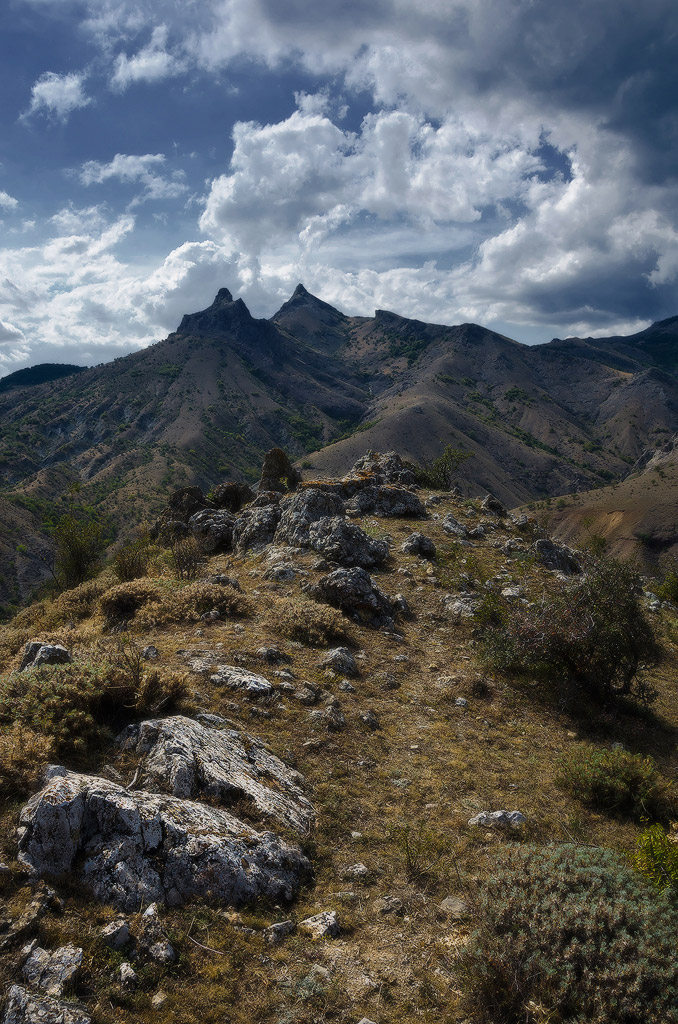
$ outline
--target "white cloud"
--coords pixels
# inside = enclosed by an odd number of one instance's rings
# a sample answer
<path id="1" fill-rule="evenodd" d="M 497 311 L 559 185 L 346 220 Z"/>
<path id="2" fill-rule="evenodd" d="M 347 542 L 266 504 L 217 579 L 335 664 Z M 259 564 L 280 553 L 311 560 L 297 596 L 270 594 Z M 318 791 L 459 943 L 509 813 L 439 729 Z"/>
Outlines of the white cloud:
<path id="1" fill-rule="evenodd" d="M 142 199 L 164 199 L 175 198 L 188 191 L 183 179 L 183 172 L 175 171 L 169 179 L 154 173 L 154 169 L 166 162 L 164 154 L 127 155 L 118 153 L 110 162 L 105 164 L 97 161 L 89 161 L 84 164 L 80 173 L 80 180 L 85 185 L 100 184 L 114 178 L 124 182 L 140 182 L 145 189 Z"/>
<path id="2" fill-rule="evenodd" d="M 75 110 L 89 105 L 92 101 L 85 93 L 83 86 L 85 75 L 76 73 L 60 75 L 53 72 L 45 72 L 35 83 L 32 88 L 31 101 L 29 108 L 23 116 L 25 118 L 40 112 L 45 112 L 59 120 L 66 121 L 71 113 Z"/>
<path id="3" fill-rule="evenodd" d="M 12 343 L 16 344 L 17 341 L 25 339 L 22 331 L 10 323 L 0 320 L 0 344 L 4 345 L 8 343 Z"/>
<path id="4" fill-rule="evenodd" d="M 16 209 L 18 205 L 18 201 L 6 192 L 0 190 L 0 208 L 8 210 Z"/>
<path id="5" fill-rule="evenodd" d="M 160 25 L 153 30 L 150 43 L 131 57 L 123 53 L 118 54 L 114 63 L 114 70 L 111 80 L 112 87 L 119 91 L 123 91 L 132 84 L 138 82 L 156 82 L 185 71 L 186 63 L 166 49 L 168 33 L 166 26 Z"/>

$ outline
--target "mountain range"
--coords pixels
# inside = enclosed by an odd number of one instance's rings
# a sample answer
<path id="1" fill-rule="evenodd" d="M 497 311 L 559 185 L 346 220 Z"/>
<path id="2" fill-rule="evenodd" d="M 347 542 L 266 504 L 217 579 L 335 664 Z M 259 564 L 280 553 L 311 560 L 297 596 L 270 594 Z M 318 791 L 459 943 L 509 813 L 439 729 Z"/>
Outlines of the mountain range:
<path id="1" fill-rule="evenodd" d="M 638 460 L 661 448 L 678 433 L 678 316 L 662 321 L 631 337 L 557 339 L 529 347 L 475 324 L 437 326 L 378 309 L 372 317 L 349 316 L 309 293 L 301 284 L 271 319 L 258 319 L 224 287 L 207 309 L 184 316 L 176 331 L 153 346 L 96 367 L 39 370 L 0 391 L 0 509 L 5 527 L 0 538 L 1 603 L 23 597 L 46 573 L 38 558 L 42 521 L 50 518 L 70 483 L 79 482 L 84 500 L 95 504 L 121 531 L 132 520 L 151 516 L 164 505 L 169 491 L 189 483 L 208 489 L 227 478 L 257 480 L 264 451 L 277 444 L 300 462 L 306 477 L 342 474 L 366 449 L 396 450 L 414 462 L 433 461 L 448 443 L 473 455 L 465 464 L 461 486 L 467 495 L 490 491 L 510 506 L 612 486 L 629 476 Z"/>

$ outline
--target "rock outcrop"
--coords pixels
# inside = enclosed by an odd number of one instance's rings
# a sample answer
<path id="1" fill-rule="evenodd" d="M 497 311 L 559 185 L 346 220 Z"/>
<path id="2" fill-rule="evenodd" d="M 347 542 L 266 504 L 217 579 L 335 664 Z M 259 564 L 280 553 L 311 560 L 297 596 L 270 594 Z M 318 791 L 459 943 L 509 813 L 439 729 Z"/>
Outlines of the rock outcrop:
<path id="1" fill-rule="evenodd" d="M 188 524 L 189 529 L 199 542 L 203 551 L 209 554 L 229 550 L 231 546 L 235 516 L 226 510 L 212 510 L 206 509 L 197 512 L 190 517 Z"/>
<path id="2" fill-rule="evenodd" d="M 546 568 L 562 572 L 567 575 L 579 574 L 582 570 L 581 564 L 575 553 L 571 548 L 547 538 L 541 538 L 533 543 L 533 550 L 537 558 Z"/>
<path id="3" fill-rule="evenodd" d="M 389 599 L 376 585 L 367 571 L 359 567 L 337 569 L 321 578 L 316 584 L 308 588 L 308 592 L 316 599 L 339 609 L 347 615 L 367 625 L 384 628 L 392 628 L 394 609 Z"/>
<path id="4" fill-rule="evenodd" d="M 247 506 L 236 519 L 233 526 L 233 536 L 232 541 L 234 550 L 241 554 L 250 549 L 261 547 L 273 541 L 281 515 L 280 505 L 271 503 L 261 507 Z"/>
<path id="5" fill-rule="evenodd" d="M 45 995 L 37 995 L 18 985 L 12 985 L 9 991 L 1 1024 L 91 1024 L 91 1017 L 84 1009 L 76 1004 L 55 999 Z"/>
<path id="6" fill-rule="evenodd" d="M 285 501 L 282 506 L 282 513 L 276 534 L 276 543 L 285 543 L 296 546 L 309 546 L 309 535 L 311 525 L 319 520 L 345 516 L 344 505 L 340 496 L 331 492 L 312 487 L 301 490 Z"/>
<path id="7" fill-rule="evenodd" d="M 384 540 L 371 538 L 357 525 L 339 517 L 321 519 L 310 525 L 308 545 L 328 560 L 344 566 L 360 566 L 366 568 L 381 564 L 385 561 L 389 553 L 388 543 Z"/>

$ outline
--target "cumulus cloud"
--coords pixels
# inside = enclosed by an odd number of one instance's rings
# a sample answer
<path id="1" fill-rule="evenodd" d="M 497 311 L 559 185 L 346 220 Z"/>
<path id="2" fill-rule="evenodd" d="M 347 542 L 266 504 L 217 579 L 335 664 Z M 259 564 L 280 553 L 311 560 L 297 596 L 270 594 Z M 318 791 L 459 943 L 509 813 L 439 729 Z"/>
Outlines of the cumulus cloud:
<path id="1" fill-rule="evenodd" d="M 17 209 L 18 201 L 5 191 L 0 190 L 0 208 L 7 210 Z"/>
<path id="2" fill-rule="evenodd" d="M 77 73 L 60 75 L 53 72 L 45 72 L 35 83 L 32 88 L 30 105 L 23 118 L 43 112 L 56 119 L 65 122 L 74 110 L 87 106 L 93 101 L 86 95 L 83 87 L 85 75 Z"/>
<path id="3" fill-rule="evenodd" d="M 166 49 L 168 36 L 167 26 L 160 25 L 153 30 L 149 44 L 130 57 L 123 53 L 117 54 L 110 83 L 115 90 L 123 91 L 133 83 L 142 82 L 157 82 L 184 71 L 186 66 L 184 61 Z"/>
<path id="4" fill-rule="evenodd" d="M 101 184 L 111 179 L 117 179 L 123 182 L 138 182 L 144 186 L 144 194 L 136 199 L 167 199 L 176 198 L 187 191 L 183 171 L 176 171 L 168 178 L 155 173 L 155 169 L 165 163 L 165 154 L 155 154 L 135 155 L 117 154 L 110 162 L 88 161 L 83 165 L 79 176 L 81 182 L 85 185 Z"/>
<path id="5" fill-rule="evenodd" d="M 24 339 L 24 334 L 20 329 L 9 323 L 2 320 L 0 320 L 0 344 L 5 345 L 9 343 L 14 344 L 18 341 Z"/>

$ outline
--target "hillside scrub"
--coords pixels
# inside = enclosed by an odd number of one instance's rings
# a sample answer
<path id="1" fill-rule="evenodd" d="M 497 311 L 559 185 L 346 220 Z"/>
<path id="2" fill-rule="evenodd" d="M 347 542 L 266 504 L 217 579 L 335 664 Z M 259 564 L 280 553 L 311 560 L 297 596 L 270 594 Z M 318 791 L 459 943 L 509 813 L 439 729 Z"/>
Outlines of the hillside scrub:
<path id="1" fill-rule="evenodd" d="M 671 809 L 668 788 L 661 778 L 653 758 L 631 753 L 620 747 L 609 749 L 583 748 L 579 747 L 562 759 L 556 780 L 559 785 L 573 796 L 597 809 L 610 813 L 639 819 L 643 817 L 653 819 L 664 818 Z"/>
<path id="2" fill-rule="evenodd" d="M 675 955 L 675 937 L 678 926 L 678 909 L 655 892 L 612 851 L 566 845 L 542 848 L 530 847 L 514 848 L 494 866 L 478 900 L 479 927 L 458 960 L 457 969 L 469 1012 L 477 1019 L 497 1024 L 552 1020 L 582 1024 L 667 1024 L 678 1021 L 678 960 Z"/>
<path id="3" fill-rule="evenodd" d="M 642 670 L 660 659 L 661 649 L 651 624 L 640 602 L 642 590 L 639 577 L 632 567 L 609 557 L 589 562 L 587 572 L 576 582 L 560 586 L 554 593 L 546 593 L 541 601 L 530 606 L 515 606 L 493 596 L 491 613 L 483 606 L 479 620 L 482 654 L 489 666 L 511 673 L 539 676 L 551 681 L 576 683 L 592 695 L 602 698 L 633 696 L 645 702 L 652 701 L 653 695 L 642 679 Z"/>
<path id="4" fill-rule="evenodd" d="M 635 869 L 647 879 L 660 891 L 670 890 L 675 898 L 678 898 L 678 823 L 674 822 L 667 832 L 658 822 L 649 826 L 640 834 L 632 861 Z"/>

